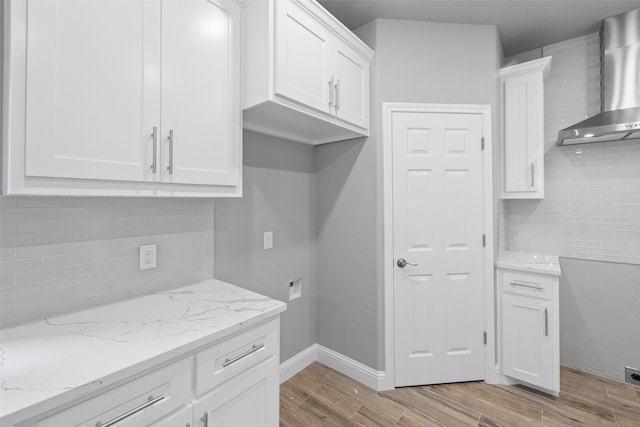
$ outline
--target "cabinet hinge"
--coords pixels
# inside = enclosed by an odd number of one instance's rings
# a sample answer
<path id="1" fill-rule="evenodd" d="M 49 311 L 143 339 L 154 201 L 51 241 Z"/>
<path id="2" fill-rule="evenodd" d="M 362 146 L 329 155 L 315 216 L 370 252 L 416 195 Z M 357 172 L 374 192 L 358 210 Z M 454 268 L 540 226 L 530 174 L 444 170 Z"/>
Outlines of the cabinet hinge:
<path id="1" fill-rule="evenodd" d="M 482 237 L 482 246 L 485 247 L 486 247 L 486 234 L 483 234 Z"/>
<path id="2" fill-rule="evenodd" d="M 481 139 L 481 150 L 484 151 L 485 147 L 485 139 L 483 136 Z"/>
<path id="3" fill-rule="evenodd" d="M 487 332 L 485 331 L 483 333 L 483 337 L 484 343 L 486 346 L 487 342 Z"/>

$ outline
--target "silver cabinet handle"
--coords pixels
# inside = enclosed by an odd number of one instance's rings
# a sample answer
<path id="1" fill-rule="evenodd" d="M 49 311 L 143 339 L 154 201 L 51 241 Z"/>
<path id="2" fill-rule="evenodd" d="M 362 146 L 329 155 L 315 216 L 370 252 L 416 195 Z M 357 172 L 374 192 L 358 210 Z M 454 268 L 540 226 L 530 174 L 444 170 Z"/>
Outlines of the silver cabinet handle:
<path id="1" fill-rule="evenodd" d="M 531 166 L 531 187 L 535 187 L 535 163 L 532 163 Z"/>
<path id="2" fill-rule="evenodd" d="M 336 112 L 339 110 L 340 106 L 340 80 L 337 80 L 337 82 L 335 85 L 335 98 L 336 96 L 335 103 L 335 108 Z"/>
<path id="3" fill-rule="evenodd" d="M 226 367 L 230 365 L 255 352 L 264 347 L 264 343 L 259 345 L 253 345 L 252 348 L 241 354 L 231 359 L 225 359 L 225 361 L 222 366 Z"/>
<path id="4" fill-rule="evenodd" d="M 535 289 L 533 290 L 540 291 L 544 289 L 544 288 L 540 286 L 531 284 L 516 282 L 518 281 L 513 281 L 509 284 L 512 286 L 521 287 L 531 289 Z"/>
<path id="5" fill-rule="evenodd" d="M 203 417 L 202 415 L 201 419 L 203 422 L 203 427 L 208 427 L 208 412 L 204 412 Z"/>
<path id="6" fill-rule="evenodd" d="M 329 108 L 332 109 L 334 105 L 334 77 L 332 76 L 330 81 L 328 82 L 329 88 Z"/>
<path id="7" fill-rule="evenodd" d="M 157 397 L 149 396 L 148 401 L 133 409 L 103 424 L 101 421 L 96 422 L 95 427 L 109 427 L 114 425 L 137 413 L 158 402 L 164 399 L 165 395 L 160 395 Z"/>
<path id="8" fill-rule="evenodd" d="M 152 133 L 153 153 L 153 159 L 151 167 L 152 172 L 155 174 L 157 171 L 157 147 L 158 143 L 157 139 L 158 135 L 158 130 L 157 126 L 154 126 L 153 129 Z"/>
<path id="9" fill-rule="evenodd" d="M 170 129 L 169 132 L 168 140 L 169 144 L 169 164 L 167 167 L 167 169 L 170 175 L 174 174 L 173 173 L 173 152 L 174 140 L 173 129 Z"/>
<path id="10" fill-rule="evenodd" d="M 548 310 L 546 307 L 544 312 L 545 314 L 545 337 L 548 337 Z"/>
<path id="11" fill-rule="evenodd" d="M 407 265 L 413 266 L 417 266 L 419 264 L 413 264 L 408 262 L 403 258 L 399 258 L 397 261 L 397 265 L 399 268 L 403 268 Z"/>

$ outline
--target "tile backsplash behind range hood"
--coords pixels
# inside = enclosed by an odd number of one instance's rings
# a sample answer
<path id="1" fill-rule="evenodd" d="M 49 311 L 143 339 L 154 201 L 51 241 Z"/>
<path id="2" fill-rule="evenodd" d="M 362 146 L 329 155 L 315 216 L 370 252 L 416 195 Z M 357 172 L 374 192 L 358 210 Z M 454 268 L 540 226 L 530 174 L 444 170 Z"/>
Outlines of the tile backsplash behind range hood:
<path id="1" fill-rule="evenodd" d="M 605 19 L 601 33 L 601 44 L 603 49 L 601 54 L 602 74 L 602 113 L 599 114 L 558 132 L 558 145 L 568 145 L 585 143 L 627 140 L 640 138 L 640 8 Z"/>

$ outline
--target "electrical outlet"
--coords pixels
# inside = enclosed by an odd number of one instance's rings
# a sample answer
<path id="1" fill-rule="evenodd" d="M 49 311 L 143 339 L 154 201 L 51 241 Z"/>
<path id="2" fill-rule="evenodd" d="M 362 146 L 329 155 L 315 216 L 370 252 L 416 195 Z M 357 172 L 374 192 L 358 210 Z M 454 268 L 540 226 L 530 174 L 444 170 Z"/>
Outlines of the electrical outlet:
<path id="1" fill-rule="evenodd" d="M 273 247 L 273 232 L 269 231 L 270 232 L 264 232 L 263 245 L 263 246 L 265 250 L 274 248 Z"/>
<path id="2" fill-rule="evenodd" d="M 144 270 L 156 268 L 157 264 L 157 245 L 153 244 L 151 245 L 144 245 L 140 246 L 140 254 L 139 269 Z"/>
<path id="3" fill-rule="evenodd" d="M 302 278 L 298 278 L 289 282 L 289 299 L 290 301 L 301 297 L 301 293 L 303 280 Z"/>
<path id="4" fill-rule="evenodd" d="M 628 383 L 636 385 L 640 385 L 640 369 L 630 368 L 632 367 L 625 366 L 625 381 Z"/>

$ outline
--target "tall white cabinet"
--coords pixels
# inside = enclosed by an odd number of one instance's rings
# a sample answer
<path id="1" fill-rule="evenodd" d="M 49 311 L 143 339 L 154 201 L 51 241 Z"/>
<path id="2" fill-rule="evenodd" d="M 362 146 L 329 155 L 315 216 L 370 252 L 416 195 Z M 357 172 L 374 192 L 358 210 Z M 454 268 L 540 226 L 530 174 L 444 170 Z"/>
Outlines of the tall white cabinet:
<path id="1" fill-rule="evenodd" d="M 9 65 L 5 88 L 5 119 L 9 128 L 3 139 L 4 155 L 3 189 L 5 194 L 136 195 L 239 195 L 241 172 L 240 47 L 240 6 L 229 0 L 146 0 L 114 1 L 28 0 L 5 3 L 5 21 L 10 29 L 5 45 L 5 57 Z"/>
<path id="2" fill-rule="evenodd" d="M 548 74 L 551 61 L 551 56 L 503 68 L 500 72 L 502 100 L 502 153 L 503 157 L 502 172 L 502 198 L 509 199 L 544 199 L 544 79 Z"/>

